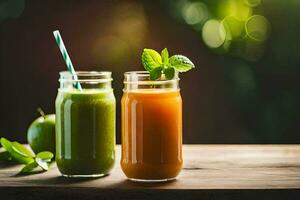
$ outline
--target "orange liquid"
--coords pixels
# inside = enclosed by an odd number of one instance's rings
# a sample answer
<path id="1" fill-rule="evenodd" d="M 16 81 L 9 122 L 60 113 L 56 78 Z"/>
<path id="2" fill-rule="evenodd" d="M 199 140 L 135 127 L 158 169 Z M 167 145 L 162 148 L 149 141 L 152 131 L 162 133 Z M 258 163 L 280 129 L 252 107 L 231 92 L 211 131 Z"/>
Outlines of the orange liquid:
<path id="1" fill-rule="evenodd" d="M 149 180 L 169 179 L 177 176 L 181 170 L 182 166 L 182 101 L 179 90 L 140 89 L 135 91 L 124 92 L 121 103 L 122 105 L 122 150 L 121 167 L 126 176 L 130 178 Z"/>

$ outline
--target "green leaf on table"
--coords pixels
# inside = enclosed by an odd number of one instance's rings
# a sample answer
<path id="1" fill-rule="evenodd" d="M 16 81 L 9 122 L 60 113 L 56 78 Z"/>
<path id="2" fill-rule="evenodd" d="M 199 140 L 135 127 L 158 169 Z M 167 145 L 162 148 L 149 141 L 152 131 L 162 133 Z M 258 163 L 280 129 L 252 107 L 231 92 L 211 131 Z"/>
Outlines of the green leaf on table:
<path id="1" fill-rule="evenodd" d="M 153 69 L 150 71 L 150 80 L 156 80 L 161 77 L 162 72 L 163 68 L 164 67 L 157 67 Z"/>
<path id="2" fill-rule="evenodd" d="M 37 157 L 36 156 L 35 161 L 42 169 L 47 171 L 49 168 L 48 162 L 45 160 Z"/>
<path id="3" fill-rule="evenodd" d="M 43 170 L 47 171 L 49 168 L 49 163 L 50 163 L 52 158 L 54 157 L 53 153 L 52 153 L 48 151 L 45 151 L 38 153 L 33 161 L 29 163 L 22 169 L 20 173 L 28 173 L 35 169 L 36 167 L 40 166 Z"/>
<path id="4" fill-rule="evenodd" d="M 54 156 L 53 153 L 52 153 L 48 151 L 44 151 L 37 154 L 35 158 L 34 159 L 34 154 L 28 149 L 24 146 L 18 142 L 14 141 L 13 143 L 5 138 L 0 138 L 0 142 L 2 146 L 6 151 L 0 152 L 0 160 L 4 160 L 8 161 L 13 160 L 17 161 L 18 163 L 25 164 L 25 166 L 21 169 L 20 173 L 28 173 L 35 169 L 35 168 L 39 166 L 44 170 L 48 170 L 49 168 L 49 164 Z"/>
<path id="5" fill-rule="evenodd" d="M 13 160 L 12 157 L 8 151 L 3 151 L 1 152 L 0 153 L 0 161 L 12 161 Z"/>
<path id="6" fill-rule="evenodd" d="M 5 138 L 1 138 L 0 141 L 1 144 L 4 149 L 9 152 L 9 153 L 13 159 L 19 163 L 23 164 L 27 164 L 34 161 L 32 160 L 34 160 L 31 155 L 32 155 L 31 152 L 22 145 L 17 142 L 11 142 L 7 139 Z"/>
<path id="7" fill-rule="evenodd" d="M 170 65 L 176 69 L 176 70 L 180 72 L 184 72 L 188 71 L 193 68 L 195 67 L 193 63 L 186 57 L 182 55 L 175 55 L 171 57 L 170 56 L 169 61 Z"/>
<path id="8" fill-rule="evenodd" d="M 164 72 L 166 79 L 170 80 L 174 78 L 175 74 L 175 69 L 172 67 L 168 67 L 164 69 Z"/>
<path id="9" fill-rule="evenodd" d="M 25 147 L 22 145 L 16 142 L 11 142 L 12 145 L 10 150 L 8 150 L 12 157 L 18 162 L 22 164 L 26 164 L 30 163 L 34 161 L 33 157 L 30 155 L 32 155 L 27 148 L 26 150 Z"/>
<path id="10" fill-rule="evenodd" d="M 150 72 L 153 69 L 161 65 L 162 63 L 162 59 L 160 54 L 156 51 L 152 49 L 144 49 L 142 55 L 142 63 L 145 69 Z"/>
<path id="11" fill-rule="evenodd" d="M 22 168 L 20 172 L 21 174 L 24 173 L 28 173 L 34 170 L 38 165 L 36 161 L 32 161 L 34 162 L 31 162 L 26 165 Z"/>
<path id="12" fill-rule="evenodd" d="M 25 157 L 22 155 L 14 151 L 9 153 L 11 154 L 11 155 L 13 159 L 14 160 L 19 163 L 22 164 L 27 164 L 32 162 L 35 160 L 31 157 Z"/>
<path id="13" fill-rule="evenodd" d="M 2 137 L 0 140 L 0 142 L 2 146 L 5 150 L 9 152 L 10 151 L 12 147 L 12 143 L 8 140 L 6 138 Z"/>
<path id="14" fill-rule="evenodd" d="M 50 162 L 53 157 L 54 157 L 53 153 L 52 153 L 48 151 L 44 151 L 39 153 L 36 155 L 36 158 L 39 158 L 45 161 Z"/>
<path id="15" fill-rule="evenodd" d="M 13 142 L 12 143 L 12 148 L 13 150 L 21 155 L 24 155 L 22 156 L 31 158 L 34 156 L 30 150 L 25 147 L 21 144 L 15 141 Z"/>
<path id="16" fill-rule="evenodd" d="M 35 160 L 40 167 L 44 170 L 48 170 L 49 168 L 49 163 L 50 163 L 52 158 L 54 157 L 53 153 L 52 153 L 48 151 L 45 151 L 38 153 L 36 156 Z"/>
<path id="17" fill-rule="evenodd" d="M 161 52 L 162 63 L 166 65 L 167 65 L 169 58 L 169 54 L 167 48 L 164 48 Z"/>

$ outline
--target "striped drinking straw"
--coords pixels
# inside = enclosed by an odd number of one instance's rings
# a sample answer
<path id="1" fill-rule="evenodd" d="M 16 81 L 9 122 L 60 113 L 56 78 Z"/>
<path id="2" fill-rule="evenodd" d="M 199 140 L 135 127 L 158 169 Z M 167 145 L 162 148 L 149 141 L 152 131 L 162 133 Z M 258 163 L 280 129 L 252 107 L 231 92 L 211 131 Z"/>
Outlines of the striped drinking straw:
<path id="1" fill-rule="evenodd" d="M 72 75 L 75 81 L 77 81 L 75 84 L 75 87 L 81 91 L 82 89 L 82 88 L 79 82 L 78 82 L 78 78 L 74 68 L 71 60 L 69 56 L 66 48 L 63 41 L 61 36 L 59 30 L 55 30 L 54 32 L 53 30 L 53 34 L 55 38 L 57 44 L 63 57 L 63 58 L 68 70 Z"/>

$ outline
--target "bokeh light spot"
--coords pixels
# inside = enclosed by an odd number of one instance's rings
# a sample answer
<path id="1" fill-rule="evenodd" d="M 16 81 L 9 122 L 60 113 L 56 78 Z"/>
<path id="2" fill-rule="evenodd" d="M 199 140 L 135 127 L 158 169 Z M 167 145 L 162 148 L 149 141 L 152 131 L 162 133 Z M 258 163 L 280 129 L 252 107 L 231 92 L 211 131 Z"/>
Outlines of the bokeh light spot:
<path id="1" fill-rule="evenodd" d="M 245 4 L 251 7 L 255 7 L 261 4 L 261 0 L 244 0 Z"/>
<path id="2" fill-rule="evenodd" d="M 242 39 L 242 38 L 245 34 L 245 26 L 244 21 L 242 21 L 233 16 L 229 16 L 225 18 L 224 18 L 221 23 L 226 33 L 226 38 L 227 40 L 231 40 Z"/>
<path id="3" fill-rule="evenodd" d="M 251 16 L 253 11 L 252 8 L 246 5 L 243 0 L 225 0 L 220 3 L 218 8 L 219 16 L 219 17 L 224 18 L 227 16 L 234 16 L 239 19 L 241 20 L 245 20 L 250 16 Z"/>
<path id="4" fill-rule="evenodd" d="M 217 48 L 221 46 L 224 42 L 226 37 L 226 34 L 223 28 L 221 28 L 221 24 L 219 21 L 215 20 L 211 19 L 213 20 L 208 20 L 204 25 L 202 31 L 202 37 L 206 45 L 211 48 Z"/>
<path id="5" fill-rule="evenodd" d="M 193 25 L 198 24 L 200 24 L 206 21 L 209 17 L 209 12 L 207 7 L 204 3 L 200 2 L 194 2 L 192 3 L 188 3 L 183 7 L 182 12 L 183 17 L 187 24 Z"/>
<path id="6" fill-rule="evenodd" d="M 145 40 L 147 36 L 148 21 L 147 20 L 143 5 L 141 3 L 129 2 L 119 3 L 111 12 L 111 18 L 105 19 L 109 22 L 109 26 L 104 29 L 100 25 L 98 30 L 99 34 L 99 38 L 94 42 L 93 47 L 93 56 L 98 62 L 111 67 L 120 68 L 130 64 L 132 62 L 129 58 L 140 53 L 140 47 L 144 45 Z"/>
<path id="7" fill-rule="evenodd" d="M 258 15 L 253 15 L 247 20 L 245 26 L 247 35 L 251 38 L 255 40 L 261 41 L 265 41 L 267 38 L 269 34 L 270 30 L 270 26 L 269 22 L 264 16 Z"/>

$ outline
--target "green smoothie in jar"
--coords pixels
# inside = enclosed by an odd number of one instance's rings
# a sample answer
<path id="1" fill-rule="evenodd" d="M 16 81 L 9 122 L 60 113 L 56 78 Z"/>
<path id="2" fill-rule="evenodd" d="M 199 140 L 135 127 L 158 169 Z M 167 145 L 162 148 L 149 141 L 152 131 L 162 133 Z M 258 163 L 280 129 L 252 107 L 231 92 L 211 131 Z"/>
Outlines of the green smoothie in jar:
<path id="1" fill-rule="evenodd" d="M 115 99 L 111 85 L 111 72 L 76 72 L 78 78 L 76 82 L 70 72 L 60 72 L 60 88 L 56 100 L 56 160 L 58 168 L 63 176 L 72 177 L 96 177 L 105 175 L 109 173 L 113 166 L 115 161 Z M 79 89 L 75 87 L 79 82 L 82 87 Z"/>

